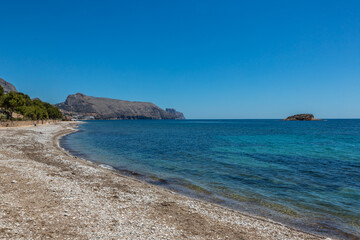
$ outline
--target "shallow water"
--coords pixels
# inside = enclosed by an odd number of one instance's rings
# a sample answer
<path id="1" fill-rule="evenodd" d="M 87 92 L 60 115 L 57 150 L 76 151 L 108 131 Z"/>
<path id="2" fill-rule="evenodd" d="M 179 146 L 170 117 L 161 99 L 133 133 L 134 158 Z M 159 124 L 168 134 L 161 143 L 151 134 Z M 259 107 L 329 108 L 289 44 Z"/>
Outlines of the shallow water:
<path id="1" fill-rule="evenodd" d="M 80 125 L 80 131 L 65 137 L 61 140 L 61 145 L 74 153 L 96 162 L 110 165 L 123 172 L 156 184 L 171 188 L 187 194 L 194 194 L 199 197 L 245 211 L 272 218 L 307 230 L 312 232 L 352 239 L 360 238 L 360 120 L 333 120 L 306 122 L 293 122 L 274 120 L 153 120 L 131 121 L 91 121 Z"/>

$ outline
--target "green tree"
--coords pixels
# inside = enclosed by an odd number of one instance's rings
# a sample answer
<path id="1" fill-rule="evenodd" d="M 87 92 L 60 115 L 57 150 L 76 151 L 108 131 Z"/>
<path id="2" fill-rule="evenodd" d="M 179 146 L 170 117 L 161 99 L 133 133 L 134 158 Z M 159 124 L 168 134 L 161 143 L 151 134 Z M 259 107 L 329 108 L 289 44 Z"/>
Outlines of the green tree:
<path id="1" fill-rule="evenodd" d="M 35 110 L 35 106 L 26 106 L 25 108 L 24 106 L 22 113 L 25 119 L 33 120 L 37 120 L 37 116 Z"/>
<path id="2" fill-rule="evenodd" d="M 47 111 L 45 110 L 47 109 L 42 106 L 36 106 L 35 108 L 35 112 L 38 120 L 44 120 L 49 118 L 48 115 Z"/>
<path id="3" fill-rule="evenodd" d="M 0 97 L 2 97 L 5 93 L 4 94 L 4 89 L 0 84 Z"/>
<path id="4" fill-rule="evenodd" d="M 31 106 L 33 103 L 33 102 L 30 97 L 26 94 L 19 92 L 17 94 L 23 97 L 25 101 L 25 105 L 27 106 Z"/>
<path id="5" fill-rule="evenodd" d="M 4 91 L 3 87 L 0 85 L 0 120 L 2 120 L 2 119 L 7 117 L 7 115 L 3 113 L 2 108 L 3 103 Z"/>
<path id="6" fill-rule="evenodd" d="M 12 119 L 13 112 L 16 110 L 14 109 L 25 105 L 26 101 L 22 95 L 15 92 L 10 92 L 2 97 L 2 105 L 5 109 L 8 115 L 8 118 Z"/>
<path id="7" fill-rule="evenodd" d="M 12 119 L 13 112 L 15 112 L 23 115 L 24 119 L 35 120 L 56 119 L 62 119 L 63 116 L 60 110 L 56 107 L 48 103 L 42 101 L 38 99 L 33 100 L 27 95 L 23 93 L 11 92 L 10 93 L 1 95 L 1 88 L 0 90 L 0 108 L 5 108 L 5 113 L 8 119 Z"/>
<path id="8" fill-rule="evenodd" d="M 42 120 L 47 119 L 49 118 L 48 114 L 43 102 L 39 100 L 33 100 L 33 104 L 35 107 L 35 112 L 38 120 Z"/>
<path id="9" fill-rule="evenodd" d="M 61 111 L 56 107 L 48 103 L 43 103 L 43 104 L 47 111 L 48 115 L 50 119 L 61 119 L 63 117 Z"/>

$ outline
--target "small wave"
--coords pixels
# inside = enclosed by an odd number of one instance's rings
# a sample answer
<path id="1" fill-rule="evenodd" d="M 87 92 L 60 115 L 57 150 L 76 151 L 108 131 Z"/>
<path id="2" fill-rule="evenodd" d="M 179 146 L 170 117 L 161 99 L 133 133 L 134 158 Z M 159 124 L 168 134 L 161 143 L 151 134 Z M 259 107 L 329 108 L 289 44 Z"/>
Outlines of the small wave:
<path id="1" fill-rule="evenodd" d="M 104 164 L 100 164 L 99 166 L 105 169 L 114 170 L 115 170 L 112 166 Z"/>

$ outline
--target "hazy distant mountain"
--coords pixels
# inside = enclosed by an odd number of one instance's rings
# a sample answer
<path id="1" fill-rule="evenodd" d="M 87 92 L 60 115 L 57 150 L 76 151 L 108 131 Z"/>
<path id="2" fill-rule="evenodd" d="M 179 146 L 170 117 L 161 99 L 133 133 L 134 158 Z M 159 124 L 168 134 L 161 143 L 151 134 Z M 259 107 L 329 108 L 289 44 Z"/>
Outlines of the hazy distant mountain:
<path id="1" fill-rule="evenodd" d="M 55 104 L 65 115 L 72 117 L 79 118 L 92 117 L 96 119 L 184 119 L 184 115 L 181 113 L 173 109 L 166 109 L 169 111 L 166 111 L 157 106 L 152 103 L 146 102 L 135 102 L 120 100 L 87 96 L 80 93 L 69 95 L 64 103 Z"/>
<path id="2" fill-rule="evenodd" d="M 16 90 L 15 86 L 1 78 L 0 79 L 0 84 L 4 89 L 5 94 L 10 92 L 11 91 L 17 92 L 17 88 Z"/>

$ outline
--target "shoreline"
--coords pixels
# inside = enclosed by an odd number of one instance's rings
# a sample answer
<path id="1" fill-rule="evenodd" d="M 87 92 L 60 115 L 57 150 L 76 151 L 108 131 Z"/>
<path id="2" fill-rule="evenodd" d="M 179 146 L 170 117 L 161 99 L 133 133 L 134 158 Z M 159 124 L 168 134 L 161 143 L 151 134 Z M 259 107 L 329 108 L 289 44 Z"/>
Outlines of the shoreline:
<path id="1" fill-rule="evenodd" d="M 247 216 L 284 225 L 294 230 L 303 232 L 326 238 L 343 239 L 358 239 L 357 235 L 352 235 L 351 230 L 347 231 L 338 226 L 336 222 L 317 222 L 310 218 L 306 218 L 305 215 L 301 218 L 297 217 L 293 215 L 285 214 L 283 209 L 277 208 L 273 208 L 253 202 L 241 202 L 229 197 L 215 194 L 206 190 L 199 186 L 187 181 L 183 181 L 180 179 L 171 179 L 161 178 L 158 176 L 151 173 L 138 171 L 124 166 L 120 168 L 93 159 L 85 153 L 77 151 L 77 150 L 71 147 L 71 142 L 67 141 L 66 137 L 72 134 L 76 134 L 79 130 L 64 135 L 59 138 L 59 146 L 72 156 L 84 159 L 89 162 L 95 164 L 100 167 L 108 169 L 117 173 L 123 176 L 129 177 L 133 179 L 139 180 L 147 184 L 165 189 L 189 198 L 204 202 L 213 204 L 223 208 L 235 211 Z"/>
<path id="2" fill-rule="evenodd" d="M 137 172 L 132 171 L 127 169 L 118 169 L 112 166 L 107 164 L 94 162 L 85 158 L 82 158 L 72 154 L 70 151 L 61 146 L 60 142 L 62 138 L 68 136 L 66 135 L 74 134 L 80 130 L 76 129 L 59 135 L 54 137 L 54 141 L 56 141 L 57 147 L 71 156 L 85 161 L 95 165 L 104 169 L 112 171 L 122 176 L 127 177 L 134 180 L 140 181 L 143 183 L 163 189 L 169 191 L 174 194 L 178 194 L 194 200 L 199 201 L 205 203 L 209 203 L 221 208 L 238 213 L 247 217 L 256 219 L 256 220 L 268 222 L 275 225 L 284 226 L 288 228 L 293 231 L 299 231 L 299 232 L 311 235 L 314 237 L 319 237 L 320 239 L 331 240 L 337 238 L 330 238 L 326 236 L 317 235 L 316 233 L 308 232 L 305 230 L 297 229 L 290 225 L 285 224 L 276 220 L 271 219 L 254 213 L 240 211 L 239 209 L 230 207 L 225 204 L 224 205 L 211 200 L 205 197 L 203 198 L 199 197 L 203 194 L 197 194 L 193 195 L 191 192 L 197 192 L 191 189 L 186 188 L 185 186 L 180 186 L 191 191 L 190 194 L 185 194 L 184 190 L 176 189 L 176 190 L 165 187 L 167 186 L 162 186 L 162 184 L 157 184 L 149 182 L 147 180 L 136 178 L 140 176 L 147 178 L 150 177 Z M 77 121 L 76 125 L 80 124 L 84 124 L 87 122 Z M 226 199 L 225 201 L 234 201 L 231 199 Z M 163 181 L 168 181 L 163 179 L 157 179 Z"/>
<path id="3" fill-rule="evenodd" d="M 78 239 L 100 237 L 104 239 L 119 238 L 143 239 L 148 237 L 156 239 L 283 239 L 325 239 L 325 237 L 303 232 L 273 221 L 255 216 L 251 216 L 219 205 L 181 195 L 170 190 L 123 175 L 117 171 L 107 169 L 95 163 L 73 156 L 59 145 L 59 138 L 75 131 L 78 123 L 57 123 L 52 125 L 46 125 L 35 128 L 23 128 L 1 129 L 2 134 L 0 138 L 12 136 L 12 141 L 0 145 L 0 157 L 6 160 L 0 160 L 1 182 L 1 194 L 5 196 L 0 202 L 5 214 L 1 212 L 8 221 L 0 220 L 0 237 L 7 239 L 21 236 L 25 238 L 43 236 Z M 11 199 L 18 194 L 22 195 L 22 199 L 32 198 L 39 206 L 35 204 L 34 209 L 46 214 L 45 218 L 53 219 L 59 216 L 65 220 L 60 224 L 50 224 L 55 221 L 47 221 L 41 224 L 43 229 L 47 230 L 48 235 L 36 233 L 32 226 L 15 225 L 19 221 L 10 213 L 6 213 L 9 208 L 7 199 Z M 29 189 L 36 194 L 24 193 L 12 186 L 25 182 L 26 176 L 31 176 L 32 181 L 38 181 L 47 180 L 41 188 L 35 187 Z M 16 209 L 26 215 L 31 222 L 45 221 L 42 217 L 27 211 L 25 206 L 18 201 L 19 205 Z M 61 196 L 64 202 L 50 196 L 43 196 L 39 193 L 45 190 Z M 27 143 L 29 139 L 35 140 L 35 148 Z M 97 215 L 102 221 L 85 217 Z M 11 178 L 5 177 L 12 172 Z M 50 199 L 42 201 L 42 197 Z M 83 221 L 77 225 L 78 219 Z M 63 205 L 67 206 L 66 212 Z M 5 226 L 10 224 L 14 227 Z M 67 183 L 62 185 L 58 183 Z"/>

